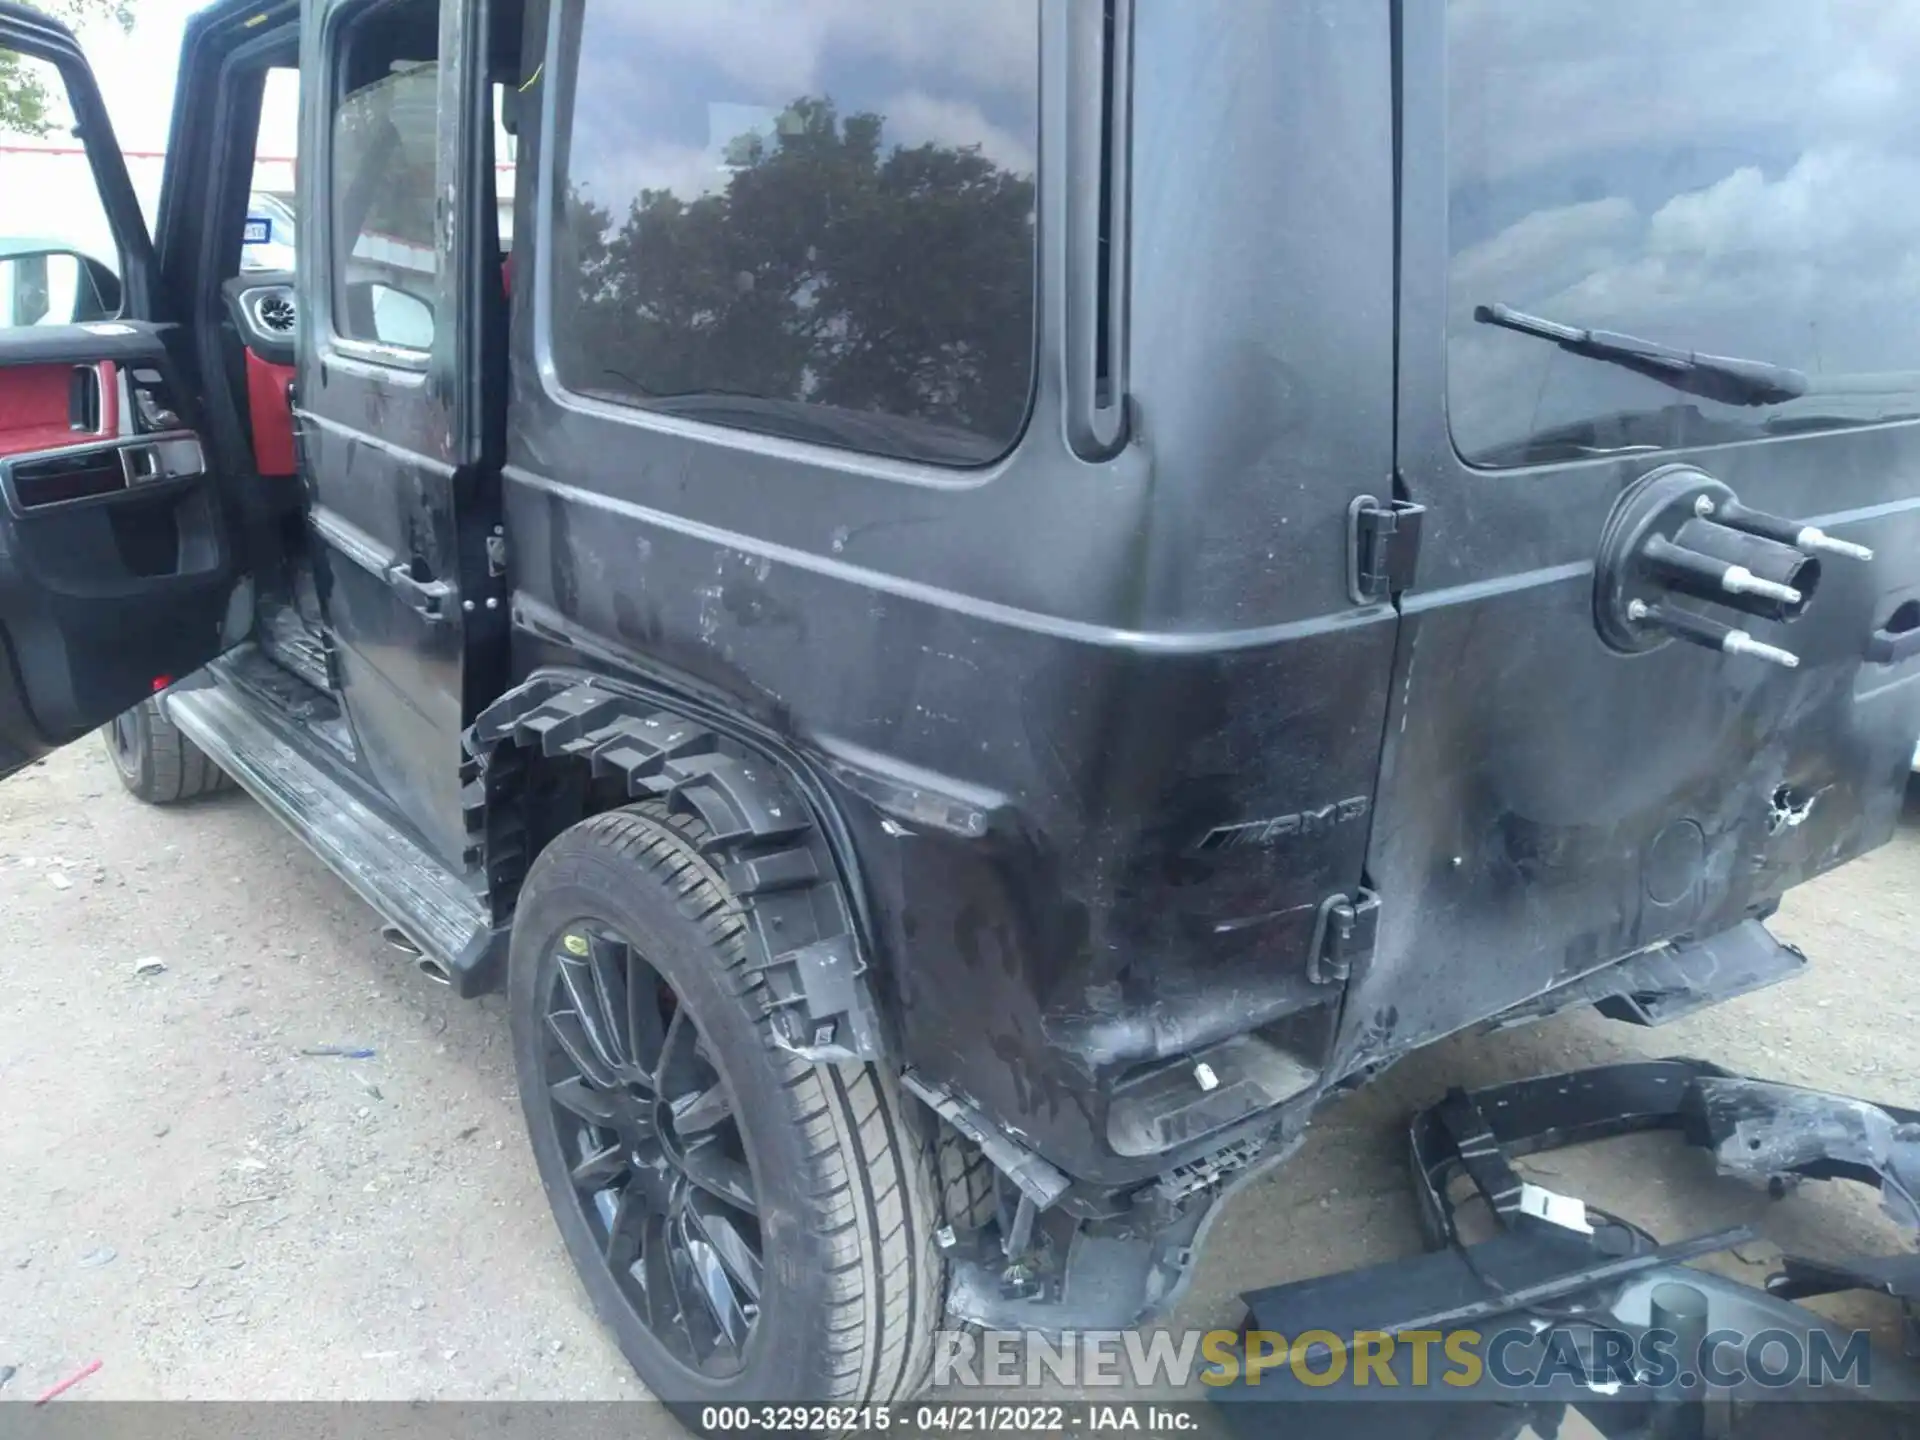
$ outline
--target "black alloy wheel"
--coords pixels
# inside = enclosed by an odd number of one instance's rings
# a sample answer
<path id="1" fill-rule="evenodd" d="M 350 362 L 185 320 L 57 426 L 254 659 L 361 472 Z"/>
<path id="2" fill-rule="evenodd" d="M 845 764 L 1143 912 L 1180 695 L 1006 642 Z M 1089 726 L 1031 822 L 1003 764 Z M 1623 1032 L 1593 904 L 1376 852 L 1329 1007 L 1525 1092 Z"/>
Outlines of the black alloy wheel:
<path id="1" fill-rule="evenodd" d="M 620 1290 L 659 1344 L 691 1370 L 718 1380 L 738 1373 L 759 1315 L 763 1265 L 759 1204 L 730 1087 L 704 1044 L 698 1024 L 675 990 L 630 943 L 606 925 L 583 920 L 567 928 L 554 953 L 544 1018 L 549 1035 L 547 1083 L 554 1119 L 569 1150 L 574 1196 Z"/>
<path id="2" fill-rule="evenodd" d="M 563 1240 L 597 1313 L 647 1389 L 695 1429 L 721 1405 L 890 1401 L 912 1397 L 926 1381 L 945 1290 L 932 1120 L 881 1065 L 805 1061 L 780 1045 L 744 906 L 724 878 L 728 858 L 699 819 L 656 799 L 581 820 L 543 847 L 527 875 L 515 908 L 506 993 L 520 1094 L 538 1169 Z"/>

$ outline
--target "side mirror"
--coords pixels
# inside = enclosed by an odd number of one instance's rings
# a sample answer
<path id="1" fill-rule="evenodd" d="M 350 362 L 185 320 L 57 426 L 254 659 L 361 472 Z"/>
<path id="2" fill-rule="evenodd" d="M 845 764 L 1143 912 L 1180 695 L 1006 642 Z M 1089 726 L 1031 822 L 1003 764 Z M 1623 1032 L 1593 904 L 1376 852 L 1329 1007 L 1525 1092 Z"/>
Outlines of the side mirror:
<path id="1" fill-rule="evenodd" d="M 72 250 L 51 248 L 0 252 L 0 328 L 88 323 L 113 318 L 121 309 L 121 287 L 118 277 L 101 262 Z"/>
<path id="2" fill-rule="evenodd" d="M 369 287 L 375 334 L 381 342 L 423 352 L 432 351 L 435 333 L 434 310 L 428 302 L 406 291 L 374 281 Z"/>

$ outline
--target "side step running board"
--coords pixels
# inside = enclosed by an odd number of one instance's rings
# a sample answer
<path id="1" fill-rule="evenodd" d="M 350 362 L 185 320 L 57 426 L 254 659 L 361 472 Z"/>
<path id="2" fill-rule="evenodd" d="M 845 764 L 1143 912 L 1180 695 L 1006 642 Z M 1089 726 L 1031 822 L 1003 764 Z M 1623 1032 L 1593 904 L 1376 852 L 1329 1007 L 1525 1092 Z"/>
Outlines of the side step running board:
<path id="1" fill-rule="evenodd" d="M 306 758 L 216 681 L 198 688 L 168 692 L 164 702 L 171 721 L 244 790 L 291 829 L 338 876 L 418 947 L 429 974 L 435 966 L 462 996 L 470 996 L 496 987 L 500 976 L 499 953 L 480 898 L 433 856 Z"/>

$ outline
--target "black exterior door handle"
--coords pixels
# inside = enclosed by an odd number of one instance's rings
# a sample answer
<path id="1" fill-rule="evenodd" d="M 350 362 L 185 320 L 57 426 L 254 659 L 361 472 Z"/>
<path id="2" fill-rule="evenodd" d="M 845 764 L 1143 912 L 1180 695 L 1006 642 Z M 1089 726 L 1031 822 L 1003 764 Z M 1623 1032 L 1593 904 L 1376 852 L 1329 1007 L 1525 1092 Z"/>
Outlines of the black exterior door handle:
<path id="1" fill-rule="evenodd" d="M 402 562 L 394 565 L 387 573 L 387 579 L 409 607 L 430 621 L 440 623 L 448 619 L 453 592 L 451 584 L 443 580 L 423 581 L 416 578 L 409 563 Z"/>
<path id="2" fill-rule="evenodd" d="M 1920 628 L 1896 632 L 1883 626 L 1870 637 L 1867 648 L 1867 658 L 1877 665 L 1892 665 L 1901 663 L 1920 652 Z"/>
<path id="3" fill-rule="evenodd" d="M 1902 663 L 1920 652 L 1920 601 L 1908 599 L 1896 607 L 1885 623 L 1870 636 L 1866 648 L 1866 657 L 1869 662 L 1880 665 L 1892 665 Z"/>

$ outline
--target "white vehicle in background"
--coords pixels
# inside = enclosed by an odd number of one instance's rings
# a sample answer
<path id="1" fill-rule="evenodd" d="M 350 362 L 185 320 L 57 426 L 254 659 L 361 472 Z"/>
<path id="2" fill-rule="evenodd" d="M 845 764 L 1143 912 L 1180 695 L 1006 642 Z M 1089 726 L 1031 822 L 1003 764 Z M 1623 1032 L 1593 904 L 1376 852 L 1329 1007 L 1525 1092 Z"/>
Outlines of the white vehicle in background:
<path id="1" fill-rule="evenodd" d="M 276 196 L 256 191 L 250 194 L 241 262 L 242 271 L 292 272 L 295 268 L 295 248 L 296 218 L 292 207 Z"/>

